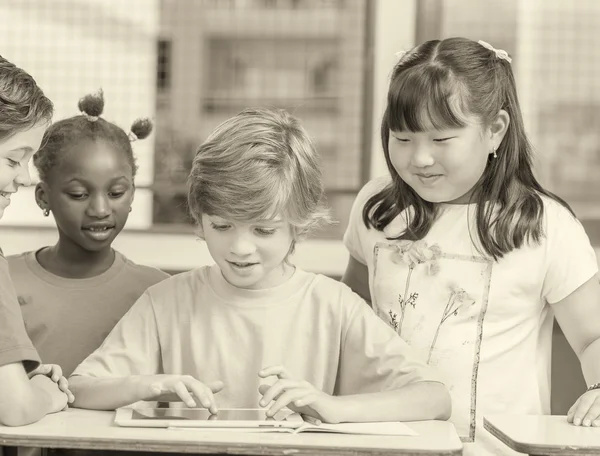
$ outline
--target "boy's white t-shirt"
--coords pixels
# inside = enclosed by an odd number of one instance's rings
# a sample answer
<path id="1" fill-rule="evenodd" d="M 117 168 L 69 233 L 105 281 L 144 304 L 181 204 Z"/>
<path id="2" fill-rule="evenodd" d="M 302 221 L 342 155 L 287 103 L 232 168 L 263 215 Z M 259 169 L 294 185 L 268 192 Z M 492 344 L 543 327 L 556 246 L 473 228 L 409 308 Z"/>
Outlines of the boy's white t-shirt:
<path id="1" fill-rule="evenodd" d="M 595 253 L 581 224 L 560 204 L 544 197 L 544 230 L 546 235 L 539 245 L 529 245 L 506 255 L 496 263 L 476 250 L 469 235 L 476 238 L 475 205 L 443 205 L 441 215 L 423 240 L 415 242 L 387 240 L 402 232 L 406 226 L 405 213 L 400 214 L 382 232 L 366 228 L 362 218 L 362 210 L 367 200 L 390 182 L 386 177 L 370 181 L 360 192 L 354 204 L 344 242 L 353 257 L 368 267 L 371 298 L 374 311 L 420 354 L 423 360 L 438 369 L 451 394 L 453 406 L 452 420 L 465 444 L 466 455 L 509 454 L 508 448 L 481 428 L 484 415 L 507 413 L 522 414 L 550 414 L 550 367 L 553 318 L 552 305 L 564 299 L 598 272 Z"/>
<path id="2" fill-rule="evenodd" d="M 115 377 L 134 375 L 173 374 L 190 375 L 206 383 L 222 380 L 226 387 L 215 396 L 219 407 L 257 408 L 260 397 L 259 385 L 275 383 L 275 378 L 262 379 L 257 376 L 262 368 L 283 365 L 295 379 L 305 380 L 326 393 L 340 395 L 381 391 L 400 387 L 416 381 L 439 381 L 439 377 L 383 322 L 376 316 L 364 301 L 343 284 L 323 276 L 296 270 L 292 278 L 280 286 L 263 290 L 250 290 L 233 287 L 223 277 L 218 266 L 212 265 L 176 275 L 148 289 L 114 328 L 102 345 L 76 368 L 72 376 Z"/>

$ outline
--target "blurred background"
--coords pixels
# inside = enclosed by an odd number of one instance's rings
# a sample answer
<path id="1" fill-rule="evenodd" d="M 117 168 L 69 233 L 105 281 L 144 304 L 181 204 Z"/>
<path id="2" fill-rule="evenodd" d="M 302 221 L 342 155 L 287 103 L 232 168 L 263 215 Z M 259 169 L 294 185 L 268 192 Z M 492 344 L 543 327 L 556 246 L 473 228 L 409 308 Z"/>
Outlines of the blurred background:
<path id="1" fill-rule="evenodd" d="M 204 245 L 195 238 L 185 210 L 186 179 L 196 147 L 217 124 L 248 106 L 268 105 L 285 108 L 302 119 L 321 152 L 329 202 L 338 225 L 321 232 L 297 248 L 296 263 L 305 269 L 340 277 L 348 257 L 341 240 L 354 196 L 368 179 L 387 173 L 378 136 L 390 71 L 396 60 L 395 53 L 429 39 L 461 36 L 484 40 L 511 53 L 528 132 L 536 150 L 536 169 L 542 183 L 571 203 L 594 244 L 600 248 L 600 77 L 600 2 L 589 0 L 566 2 L 559 0 L 127 0 L 0 0 L 0 54 L 32 73 L 57 107 L 56 119 L 77 114 L 77 99 L 102 87 L 107 101 L 104 116 L 127 129 L 137 116 L 154 117 L 156 132 L 147 140 L 134 144 L 139 166 L 135 204 L 126 229 L 114 245 L 132 260 L 176 272 L 212 262 Z M 42 217 L 31 188 L 20 191 L 13 200 L 15 210 L 7 211 L 0 232 L 0 244 L 8 255 L 54 243 L 56 236 L 52 218 Z M 573 386 L 582 378 L 572 378 L 568 346 L 555 370 L 568 373 L 555 380 Z M 570 397 L 555 397 L 555 410 L 568 408 Z M 564 339 L 558 331 L 556 349 L 564 349 Z"/>

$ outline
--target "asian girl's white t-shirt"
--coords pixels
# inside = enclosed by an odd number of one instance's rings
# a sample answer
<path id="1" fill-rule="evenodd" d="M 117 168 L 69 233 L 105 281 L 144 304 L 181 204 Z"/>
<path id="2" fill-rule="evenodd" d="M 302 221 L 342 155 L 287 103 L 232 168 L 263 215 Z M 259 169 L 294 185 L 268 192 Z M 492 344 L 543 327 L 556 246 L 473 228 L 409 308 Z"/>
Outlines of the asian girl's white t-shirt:
<path id="1" fill-rule="evenodd" d="M 354 204 L 344 242 L 351 255 L 368 267 L 371 298 L 374 311 L 420 354 L 423 360 L 438 370 L 451 393 L 453 410 L 451 419 L 465 445 L 465 455 L 511 454 L 507 448 L 482 428 L 483 416 L 494 414 L 550 414 L 550 368 L 553 316 L 552 305 L 564 299 L 598 272 L 598 265 L 593 248 L 581 224 L 559 203 L 544 197 L 544 237 L 538 245 L 527 245 L 506 255 L 497 263 L 476 249 L 470 237 L 477 237 L 475 221 L 476 205 L 442 205 L 440 216 L 424 239 L 416 242 L 387 240 L 402 232 L 406 225 L 406 213 L 399 214 L 382 232 L 365 226 L 362 219 L 362 210 L 367 200 L 390 182 L 388 178 L 380 178 L 365 184 Z"/>

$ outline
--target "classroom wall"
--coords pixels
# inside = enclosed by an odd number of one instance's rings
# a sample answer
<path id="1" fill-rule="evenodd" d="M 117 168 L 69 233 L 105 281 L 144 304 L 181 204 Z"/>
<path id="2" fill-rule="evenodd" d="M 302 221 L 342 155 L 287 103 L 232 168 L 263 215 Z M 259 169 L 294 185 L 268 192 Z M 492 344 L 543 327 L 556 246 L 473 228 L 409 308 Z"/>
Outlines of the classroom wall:
<path id="1" fill-rule="evenodd" d="M 102 88 L 105 96 L 104 118 L 114 122 L 127 131 L 136 117 L 154 117 L 156 94 L 156 38 L 158 31 L 158 0 L 128 0 L 128 8 L 123 8 L 122 0 L 55 0 L 48 2 L 37 0 L 3 0 L 0 4 L 2 23 L 0 30 L 1 55 L 31 73 L 55 106 L 54 121 L 78 114 L 77 101 L 83 96 Z M 152 223 L 152 193 L 147 187 L 152 184 L 154 171 L 154 137 L 133 144 L 138 166 L 136 180 L 137 190 L 129 225 L 133 228 L 148 228 Z M 24 188 L 14 195 L 12 205 L 20 210 L 7 210 L 2 220 L 2 226 L 53 226 L 52 220 L 41 217 L 33 195 L 33 188 Z M 37 174 L 32 165 L 31 173 L 35 182 Z"/>

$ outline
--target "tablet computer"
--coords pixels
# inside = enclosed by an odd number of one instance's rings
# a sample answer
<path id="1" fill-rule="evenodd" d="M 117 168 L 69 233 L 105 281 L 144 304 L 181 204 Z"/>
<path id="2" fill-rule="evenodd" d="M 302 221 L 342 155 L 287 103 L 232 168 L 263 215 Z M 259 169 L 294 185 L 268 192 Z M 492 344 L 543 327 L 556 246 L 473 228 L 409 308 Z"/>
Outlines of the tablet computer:
<path id="1" fill-rule="evenodd" d="M 268 417 L 265 409 L 220 409 L 217 414 L 211 414 L 207 409 L 201 408 L 121 408 L 116 410 L 115 423 L 120 426 L 133 427 L 174 428 L 180 427 L 209 428 L 236 428 L 240 429 L 257 428 L 282 428 L 295 429 L 305 424 L 301 416 L 288 409 L 281 410 L 273 417 Z"/>

